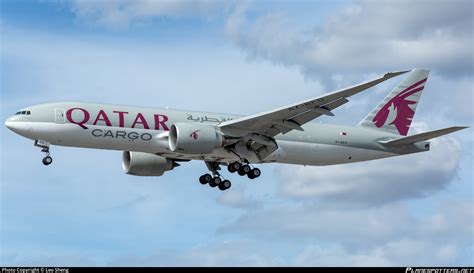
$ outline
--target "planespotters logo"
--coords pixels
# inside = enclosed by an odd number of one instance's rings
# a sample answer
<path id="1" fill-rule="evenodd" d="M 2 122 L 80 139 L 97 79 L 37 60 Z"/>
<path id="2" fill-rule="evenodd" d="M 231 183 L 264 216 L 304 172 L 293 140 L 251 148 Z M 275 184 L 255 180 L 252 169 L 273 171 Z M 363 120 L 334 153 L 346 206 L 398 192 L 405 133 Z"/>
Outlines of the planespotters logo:
<path id="1" fill-rule="evenodd" d="M 190 135 L 190 138 L 194 138 L 192 139 L 197 140 L 199 136 L 198 134 L 199 130 L 197 130 L 193 131 Z"/>
<path id="2" fill-rule="evenodd" d="M 385 125 L 394 125 L 397 129 L 400 135 L 407 135 L 411 122 L 414 116 L 414 110 L 409 106 L 416 103 L 416 101 L 408 100 L 407 98 L 412 95 L 423 90 L 424 88 L 424 83 L 428 80 L 426 78 L 418 82 L 405 89 L 399 93 L 385 104 L 379 111 L 372 120 L 378 128 L 379 128 Z"/>
<path id="3" fill-rule="evenodd" d="M 474 269 L 472 268 L 415 268 L 407 267 L 405 271 L 405 273 L 474 273 Z"/>

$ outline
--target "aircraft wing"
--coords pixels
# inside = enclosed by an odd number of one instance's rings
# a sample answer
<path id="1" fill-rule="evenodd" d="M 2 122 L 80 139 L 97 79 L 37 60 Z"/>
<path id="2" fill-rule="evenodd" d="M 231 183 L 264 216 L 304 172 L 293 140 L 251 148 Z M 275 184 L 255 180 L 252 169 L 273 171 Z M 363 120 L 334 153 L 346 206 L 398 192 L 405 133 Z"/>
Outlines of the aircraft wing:
<path id="1" fill-rule="evenodd" d="M 265 112 L 260 113 L 225 122 L 220 124 L 221 131 L 226 134 L 236 136 L 243 136 L 252 133 L 262 134 L 266 136 L 273 137 L 280 133 L 284 134 L 292 130 L 303 130 L 302 125 L 322 115 L 334 115 L 331 111 L 348 102 L 347 98 L 376 85 L 391 78 L 402 74 L 409 71 L 400 71 L 384 74 L 383 76 L 376 79 L 352 86 L 320 96 Z"/>
<path id="2" fill-rule="evenodd" d="M 253 151 L 262 160 L 272 152 L 277 149 L 277 145 L 273 138 L 280 133 L 285 134 L 292 130 L 298 130 L 303 131 L 302 125 L 322 115 L 334 115 L 331 111 L 348 102 L 347 98 L 358 93 L 396 76 L 403 74 L 410 71 L 402 71 L 387 73 L 381 77 L 359 84 L 329 93 L 319 97 L 315 97 L 307 100 L 285 106 L 272 110 L 224 122 L 219 125 L 221 132 L 230 137 L 241 138 L 240 142 L 244 142 L 247 149 Z"/>

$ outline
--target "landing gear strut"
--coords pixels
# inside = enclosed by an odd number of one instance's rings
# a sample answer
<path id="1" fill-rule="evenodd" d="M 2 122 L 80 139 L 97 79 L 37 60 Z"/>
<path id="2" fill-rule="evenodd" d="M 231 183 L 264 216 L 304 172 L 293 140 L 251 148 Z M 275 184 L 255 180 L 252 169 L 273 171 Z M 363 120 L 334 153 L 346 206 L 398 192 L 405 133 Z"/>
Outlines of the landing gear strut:
<path id="1" fill-rule="evenodd" d="M 46 166 L 50 165 L 51 164 L 53 160 L 51 156 L 50 157 L 49 146 L 50 146 L 48 142 L 40 140 L 36 140 L 34 144 L 34 145 L 43 149 L 40 151 L 46 154 L 44 158 L 42 159 L 42 163 Z"/>

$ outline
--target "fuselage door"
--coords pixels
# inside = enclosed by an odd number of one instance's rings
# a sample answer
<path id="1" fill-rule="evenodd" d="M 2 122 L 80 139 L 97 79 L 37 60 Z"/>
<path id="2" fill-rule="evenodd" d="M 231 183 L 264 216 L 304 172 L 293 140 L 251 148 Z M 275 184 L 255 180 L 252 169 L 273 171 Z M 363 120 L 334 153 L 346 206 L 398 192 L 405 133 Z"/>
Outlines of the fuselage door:
<path id="1" fill-rule="evenodd" d="M 65 109 L 63 108 L 55 108 L 55 122 L 58 123 L 65 123 Z"/>

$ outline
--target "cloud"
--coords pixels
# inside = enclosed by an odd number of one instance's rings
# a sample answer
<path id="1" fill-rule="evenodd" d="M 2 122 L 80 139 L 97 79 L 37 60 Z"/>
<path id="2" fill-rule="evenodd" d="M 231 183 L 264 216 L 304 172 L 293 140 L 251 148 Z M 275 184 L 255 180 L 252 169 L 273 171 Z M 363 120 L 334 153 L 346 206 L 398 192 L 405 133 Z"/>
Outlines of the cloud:
<path id="1" fill-rule="evenodd" d="M 362 266 L 366 265 L 377 266 L 392 266 L 391 262 L 387 259 L 382 251 L 378 249 L 373 249 L 364 253 L 356 253 L 350 252 L 339 246 L 335 246 L 324 248 L 317 245 L 308 245 L 295 259 L 295 264 L 299 266 L 332 266 L 336 265 L 341 266 Z"/>
<path id="2" fill-rule="evenodd" d="M 230 3 L 219 0 L 207 0 L 203 1 L 193 0 L 178 0 L 171 1 L 167 0 L 161 1 L 137 0 L 116 0 L 112 1 L 82 0 L 76 0 L 72 2 L 72 10 L 81 21 L 90 22 L 109 29 L 115 30 L 126 29 L 131 25 L 143 23 L 159 17 L 172 18 L 200 17 L 205 19 L 210 18 L 227 10 Z"/>
<path id="3" fill-rule="evenodd" d="M 370 208 L 360 209 L 348 208 L 343 210 L 306 203 L 290 206 L 273 207 L 269 209 L 249 212 L 241 216 L 233 223 L 223 227 L 221 232 L 236 233 L 243 233 L 259 238 L 264 238 L 269 241 L 283 238 L 291 242 L 295 245 L 301 245 L 302 249 L 292 258 L 290 263 L 296 265 L 315 265 L 322 266 L 327 265 L 360 266 L 375 265 L 379 266 L 408 264 L 413 265 L 450 265 L 471 259 L 472 253 L 464 255 L 473 246 L 474 226 L 472 206 L 472 201 L 445 201 L 437 206 L 434 212 L 423 215 L 416 215 L 403 204 L 393 204 Z"/>
<path id="4" fill-rule="evenodd" d="M 331 14 L 322 24 L 306 28 L 292 26 L 289 18 L 279 13 L 272 13 L 260 16 L 252 20 L 248 19 L 246 13 L 248 6 L 242 4 L 227 21 L 226 30 L 227 36 L 252 57 L 266 59 L 279 64 L 298 67 L 309 77 L 328 77 L 337 73 L 353 73 L 357 71 L 371 72 L 419 67 L 434 69 L 445 75 L 471 75 L 473 58 L 472 51 L 474 38 L 472 33 L 473 1 L 432 2 L 390 1 L 377 2 L 361 0 L 344 6 Z"/>
<path id="5" fill-rule="evenodd" d="M 17 254 L 0 254 L 0 260 L 4 266 L 11 266 L 20 265 L 26 267 L 51 266 L 51 265 L 60 266 L 70 267 L 99 266 L 98 262 L 93 257 L 85 255 L 72 255 L 68 256 L 66 255 L 56 256 L 42 255 L 38 255 L 27 257 Z"/>
<path id="6" fill-rule="evenodd" d="M 257 209 L 262 207 L 262 202 L 245 194 L 246 187 L 243 186 L 239 187 L 234 186 L 232 191 L 225 191 L 217 200 L 218 203 L 226 206 L 235 208 L 244 209 Z"/>
<path id="7" fill-rule="evenodd" d="M 337 204 L 371 206 L 399 200 L 427 196 L 446 187 L 455 177 L 461 156 L 461 144 L 454 138 L 449 136 L 431 140 L 431 148 L 428 152 L 372 161 L 351 164 L 317 167 L 290 166 L 286 165 L 280 169 L 280 183 L 281 195 L 294 198 L 319 199 L 333 202 Z M 427 131 L 428 127 L 422 123 L 416 123 L 414 128 L 416 132 Z"/>
<path id="8" fill-rule="evenodd" d="M 103 261 L 92 259 L 91 255 L 61 256 L 2 254 L 2 257 L 14 264 L 33 264 L 48 265 L 79 264 L 118 266 L 297 266 L 397 266 L 409 264 L 415 266 L 430 265 L 434 266 L 467 265 L 474 258 L 469 250 L 474 247 L 473 241 L 468 239 L 474 237 L 474 215 L 472 209 L 473 201 L 446 201 L 438 205 L 434 212 L 421 216 L 411 213 L 405 205 L 398 204 L 368 209 L 329 210 L 314 205 L 273 207 L 266 210 L 248 212 L 233 223 L 223 227 L 218 236 L 185 249 L 177 250 L 171 245 L 163 246 L 149 254 L 141 254 L 131 251 L 127 254 L 115 255 Z M 229 234 L 238 233 L 237 239 L 224 239 Z M 247 239 L 244 234 L 250 235 Z"/>
<path id="9" fill-rule="evenodd" d="M 110 262 L 109 265 L 114 266 L 205 266 L 274 266 L 283 263 L 280 259 L 263 251 L 253 242 L 245 240 L 225 240 L 218 242 L 213 241 L 202 245 L 198 245 L 182 252 L 170 251 L 161 251 L 152 255 L 145 256 L 131 255 L 118 257 Z"/>
<path id="10" fill-rule="evenodd" d="M 311 245 L 306 247 L 303 252 L 298 255 L 295 260 L 295 265 L 306 266 L 332 266 L 336 264 L 340 266 L 398 266 L 408 264 L 414 266 L 423 266 L 427 264 L 434 265 L 443 265 L 447 266 L 455 264 L 460 251 L 458 247 L 454 244 L 437 245 L 428 241 L 412 240 L 402 240 L 400 241 L 387 243 L 387 244 L 361 251 L 351 251 L 339 246 L 335 246 L 323 248 L 317 245 Z M 430 256 L 430 260 L 425 258 Z"/>
<path id="11" fill-rule="evenodd" d="M 2 45 L 2 55 L 10 68 L 2 73 L 3 97 L 2 105 L 6 116 L 21 107 L 51 101 L 72 100 L 157 107 L 171 107 L 177 109 L 187 109 L 201 111 L 207 109 L 212 112 L 221 112 L 241 114 L 250 114 L 286 104 L 291 99 L 295 100 L 295 95 L 287 90 L 298 90 L 298 98 L 309 97 L 322 90 L 321 85 L 315 81 L 304 81 L 304 77 L 297 71 L 264 63 L 250 63 L 243 60 L 241 54 L 227 48 L 217 47 L 211 43 L 198 45 L 185 43 L 169 44 L 156 43 L 147 40 L 139 43 L 132 42 L 125 38 L 87 37 L 87 43 L 81 35 L 58 35 L 9 27 L 4 27 L 3 32 L 5 39 Z M 280 95 L 264 108 L 259 103 L 249 104 L 249 98 L 257 102 L 268 102 L 268 93 L 264 90 L 272 90 Z M 29 81 L 21 81 L 25 76 Z M 231 101 L 235 102 L 230 104 L 224 102 Z"/>

